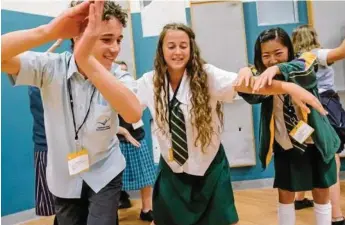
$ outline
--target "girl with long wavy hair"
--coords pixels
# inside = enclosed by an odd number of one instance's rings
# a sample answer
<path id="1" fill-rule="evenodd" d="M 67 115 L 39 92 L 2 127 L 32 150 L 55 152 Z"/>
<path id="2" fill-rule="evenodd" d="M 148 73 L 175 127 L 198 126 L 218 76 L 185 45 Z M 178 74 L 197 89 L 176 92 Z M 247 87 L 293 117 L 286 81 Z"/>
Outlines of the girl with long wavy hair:
<path id="1" fill-rule="evenodd" d="M 231 183 L 230 169 L 221 140 L 222 127 L 223 123 L 222 102 L 232 102 L 237 92 L 253 93 L 249 80 L 237 85 L 238 74 L 219 69 L 212 65 L 208 64 L 201 58 L 199 49 L 196 43 L 194 32 L 186 25 L 173 23 L 165 26 L 159 38 L 154 66 L 154 70 L 143 75 L 138 81 L 137 95 L 143 107 L 148 107 L 154 120 L 155 128 L 162 156 L 160 161 L 159 172 L 153 191 L 153 201 L 154 223 L 158 225 L 205 225 L 214 224 L 223 225 L 236 224 L 238 220 Z M 295 84 L 278 81 L 273 81 L 271 86 L 262 88 L 257 94 L 269 95 L 286 93 L 291 95 L 301 106 L 307 108 L 305 103 L 310 104 L 321 112 L 325 113 L 317 98 Z M 245 68 L 238 73 L 240 74 L 252 73 Z"/>

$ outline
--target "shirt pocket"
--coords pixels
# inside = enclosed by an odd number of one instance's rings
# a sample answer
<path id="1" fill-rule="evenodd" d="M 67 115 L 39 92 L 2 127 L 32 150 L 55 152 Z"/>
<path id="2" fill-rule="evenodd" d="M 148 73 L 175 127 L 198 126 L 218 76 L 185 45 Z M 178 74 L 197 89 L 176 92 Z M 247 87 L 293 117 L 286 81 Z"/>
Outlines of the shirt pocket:
<path id="1" fill-rule="evenodd" d="M 115 116 L 114 113 L 115 113 L 111 107 L 110 105 L 105 106 L 101 104 L 95 104 L 94 111 L 93 120 L 91 125 L 93 126 L 93 131 L 98 132 L 106 132 L 111 130 L 114 129 Z"/>

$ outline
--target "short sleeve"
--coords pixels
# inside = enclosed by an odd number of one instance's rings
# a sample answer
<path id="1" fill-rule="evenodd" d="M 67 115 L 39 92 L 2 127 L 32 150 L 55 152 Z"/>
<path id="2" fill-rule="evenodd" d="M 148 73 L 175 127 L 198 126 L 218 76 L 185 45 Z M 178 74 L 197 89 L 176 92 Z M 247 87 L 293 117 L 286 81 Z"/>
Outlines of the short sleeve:
<path id="1" fill-rule="evenodd" d="M 153 91 L 153 76 L 152 72 L 151 72 L 144 74 L 142 77 L 137 80 L 136 81 L 136 90 L 137 98 L 139 99 L 140 103 L 144 109 L 145 108 L 149 106 L 149 104 L 150 100 L 153 99 L 151 95 Z"/>
<path id="2" fill-rule="evenodd" d="M 317 60 L 319 64 L 325 67 L 329 66 L 327 62 L 327 58 L 328 54 L 331 50 L 332 49 L 319 49 L 317 52 Z"/>
<path id="3" fill-rule="evenodd" d="M 121 82 L 129 89 L 135 93 L 136 93 L 136 82 L 132 75 L 129 72 L 121 70 L 119 66 L 118 69 L 115 70 L 115 75 L 119 80 Z"/>
<path id="4" fill-rule="evenodd" d="M 212 97 L 219 101 L 230 102 L 232 102 L 236 95 L 237 94 L 234 87 L 233 88 L 233 83 L 239 75 L 237 73 L 229 72 L 218 68 L 214 66 L 209 64 L 205 64 L 204 69 L 208 76 L 209 85 L 209 89 L 211 96 Z"/>
<path id="5" fill-rule="evenodd" d="M 45 53 L 33 52 L 29 51 L 20 55 L 20 69 L 17 75 L 12 75 L 14 85 L 18 86 L 19 85 L 26 85 L 35 86 L 41 88 L 51 83 L 55 74 L 55 68 L 57 64 L 61 61 L 60 55 L 55 53 Z"/>

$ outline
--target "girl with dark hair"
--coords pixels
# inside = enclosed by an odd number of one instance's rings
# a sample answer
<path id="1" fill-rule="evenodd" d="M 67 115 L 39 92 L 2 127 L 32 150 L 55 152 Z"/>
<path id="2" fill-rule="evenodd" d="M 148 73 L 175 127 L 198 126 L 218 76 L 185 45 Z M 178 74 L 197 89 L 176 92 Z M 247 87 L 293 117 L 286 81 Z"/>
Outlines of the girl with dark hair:
<path id="1" fill-rule="evenodd" d="M 279 206 L 278 213 L 279 225 L 294 225 L 296 220 L 294 205 L 295 192 L 308 190 L 312 190 L 316 220 L 317 225 L 331 225 L 331 206 L 329 200 L 329 187 L 336 183 L 336 165 L 334 156 L 340 145 L 339 138 L 326 117 L 311 109 L 311 113 L 307 115 L 304 110 L 294 104 L 293 100 L 287 95 L 265 96 L 241 94 L 246 101 L 252 104 L 262 103 L 261 112 L 260 137 L 259 155 L 264 168 L 266 168 L 274 153 L 275 178 L 273 187 L 278 188 L 279 198 Z M 254 91 L 271 84 L 272 80 L 281 80 L 297 84 L 307 90 L 318 98 L 317 82 L 315 71 L 317 58 L 315 54 L 308 52 L 303 53 L 299 58 L 295 59 L 294 49 L 288 34 L 282 28 L 273 28 L 262 32 L 256 40 L 255 49 L 255 75 L 259 75 L 256 80 L 253 87 Z M 242 79 L 249 79 L 250 75 Z"/>

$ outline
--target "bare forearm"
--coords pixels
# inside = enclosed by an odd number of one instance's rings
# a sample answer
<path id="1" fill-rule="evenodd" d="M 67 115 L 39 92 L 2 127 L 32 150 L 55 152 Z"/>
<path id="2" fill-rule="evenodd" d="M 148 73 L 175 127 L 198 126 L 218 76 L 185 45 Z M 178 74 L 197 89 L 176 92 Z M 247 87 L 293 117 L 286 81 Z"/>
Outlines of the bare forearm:
<path id="1" fill-rule="evenodd" d="M 60 46 L 63 41 L 63 39 L 60 39 L 58 40 L 46 51 L 52 53 L 53 51 L 54 53 L 56 49 Z"/>
<path id="2" fill-rule="evenodd" d="M 80 61 L 78 65 L 85 74 L 94 85 L 102 94 L 104 97 L 110 104 L 121 116 L 126 122 L 130 123 L 134 123 L 140 120 L 142 114 L 142 110 L 139 102 L 137 98 L 133 92 L 129 90 L 126 86 L 117 79 L 104 67 L 92 56 Z"/>
<path id="3" fill-rule="evenodd" d="M 291 83 L 281 81 L 273 80 L 271 85 L 267 85 L 264 87 L 258 90 L 255 94 L 264 95 L 270 95 L 285 94 L 289 91 L 288 90 L 289 85 L 294 85 Z M 243 84 L 240 86 L 236 86 L 235 89 L 238 92 L 246 93 L 250 94 L 254 94 L 253 92 L 252 85 L 248 86 L 248 87 Z"/>
<path id="4" fill-rule="evenodd" d="M 328 53 L 327 58 L 327 63 L 330 64 L 331 64 L 339 60 L 341 60 L 345 58 L 345 39 L 340 46 L 334 49 L 333 49 Z"/>
<path id="5" fill-rule="evenodd" d="M 55 44 L 54 44 L 46 51 L 50 53 L 56 52 L 54 51 L 60 46 Z"/>
<path id="6" fill-rule="evenodd" d="M 19 54 L 46 43 L 52 41 L 47 33 L 46 29 L 46 25 L 44 25 L 39 27 L 31 29 L 18 31 L 13 32 L 2 35 L 1 40 L 1 51 L 2 61 L 6 61 L 11 59 Z"/>

